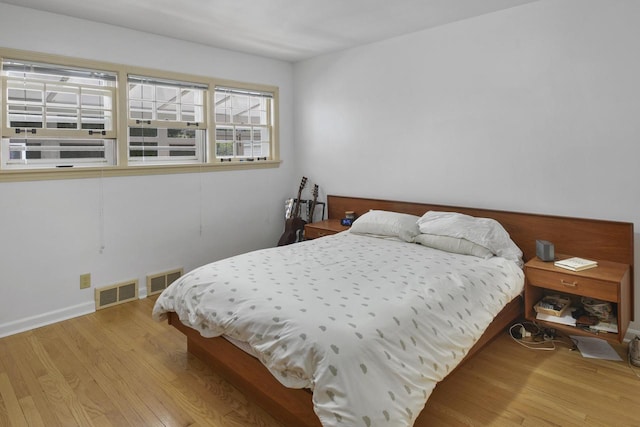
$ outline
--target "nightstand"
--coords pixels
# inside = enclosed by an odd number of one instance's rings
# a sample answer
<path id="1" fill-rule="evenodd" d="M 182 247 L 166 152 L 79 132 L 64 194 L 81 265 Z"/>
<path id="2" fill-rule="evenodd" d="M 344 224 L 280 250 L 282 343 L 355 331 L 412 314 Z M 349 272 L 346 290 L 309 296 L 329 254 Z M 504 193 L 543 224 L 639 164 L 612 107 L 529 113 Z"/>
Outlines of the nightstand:
<path id="1" fill-rule="evenodd" d="M 536 257 L 525 264 L 525 319 L 535 321 L 545 327 L 554 328 L 567 334 L 596 336 L 613 341 L 622 342 L 630 322 L 631 314 L 630 266 L 625 264 L 598 260 L 598 267 L 575 272 L 554 266 L 554 262 L 544 262 Z M 536 320 L 535 304 L 544 296 L 558 293 L 571 296 L 573 306 L 579 303 L 582 296 L 612 302 L 613 311 L 617 314 L 617 333 L 607 332 L 594 333 L 580 328 L 547 321 Z M 558 258 L 570 258 L 567 256 L 559 256 Z"/>
<path id="2" fill-rule="evenodd" d="M 335 234 L 347 230 L 349 227 L 341 225 L 340 220 L 338 219 L 330 219 L 311 223 L 305 225 L 304 230 L 304 238 L 308 240 Z"/>

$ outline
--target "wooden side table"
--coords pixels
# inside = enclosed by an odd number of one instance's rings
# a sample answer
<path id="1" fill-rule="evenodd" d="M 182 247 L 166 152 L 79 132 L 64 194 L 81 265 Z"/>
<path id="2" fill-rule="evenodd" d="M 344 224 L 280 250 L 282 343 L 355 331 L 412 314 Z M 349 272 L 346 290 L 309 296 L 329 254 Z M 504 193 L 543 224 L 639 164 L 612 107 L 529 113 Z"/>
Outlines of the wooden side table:
<path id="1" fill-rule="evenodd" d="M 308 240 L 322 237 L 335 234 L 349 229 L 349 227 L 341 225 L 340 220 L 338 219 L 330 219 L 312 223 L 306 224 L 304 228 L 304 238 Z"/>
<path id="2" fill-rule="evenodd" d="M 557 329 L 569 334 L 582 335 L 594 335 L 593 333 L 573 326 L 569 326 L 551 322 L 536 320 L 536 313 L 533 306 L 545 295 L 557 293 L 570 295 L 577 301 L 583 296 L 605 301 L 611 302 L 617 315 L 617 333 L 598 333 L 599 337 L 613 341 L 622 342 L 630 322 L 631 314 L 630 267 L 624 264 L 598 260 L 598 267 L 575 272 L 554 266 L 554 262 L 544 262 L 535 257 L 525 264 L 525 319 L 538 322 L 546 327 Z"/>

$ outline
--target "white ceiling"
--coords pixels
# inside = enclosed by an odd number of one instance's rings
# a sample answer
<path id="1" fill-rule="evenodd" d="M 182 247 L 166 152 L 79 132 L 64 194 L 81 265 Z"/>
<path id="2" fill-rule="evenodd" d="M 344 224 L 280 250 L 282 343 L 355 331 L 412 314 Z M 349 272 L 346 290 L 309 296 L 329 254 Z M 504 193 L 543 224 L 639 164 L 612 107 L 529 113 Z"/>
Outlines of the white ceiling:
<path id="1" fill-rule="evenodd" d="M 516 6 L 537 0 L 0 0 L 1 2 L 81 18 L 217 47 L 295 62 L 325 53 L 339 50 L 425 29 Z"/>

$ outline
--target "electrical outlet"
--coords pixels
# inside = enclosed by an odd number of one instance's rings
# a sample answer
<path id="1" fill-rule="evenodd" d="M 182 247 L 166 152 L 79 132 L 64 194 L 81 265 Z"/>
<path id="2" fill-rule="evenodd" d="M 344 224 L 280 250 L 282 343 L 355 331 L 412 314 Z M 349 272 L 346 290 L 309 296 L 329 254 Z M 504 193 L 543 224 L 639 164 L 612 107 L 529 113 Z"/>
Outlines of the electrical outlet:
<path id="1" fill-rule="evenodd" d="M 85 274 L 80 275 L 80 289 L 85 289 L 91 287 L 91 274 L 89 273 Z"/>

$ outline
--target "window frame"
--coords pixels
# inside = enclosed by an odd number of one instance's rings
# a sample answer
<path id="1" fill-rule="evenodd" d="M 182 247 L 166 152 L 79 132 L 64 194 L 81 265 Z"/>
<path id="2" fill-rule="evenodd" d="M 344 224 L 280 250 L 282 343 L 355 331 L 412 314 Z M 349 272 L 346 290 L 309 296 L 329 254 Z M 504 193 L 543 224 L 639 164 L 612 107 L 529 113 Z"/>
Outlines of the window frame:
<path id="1" fill-rule="evenodd" d="M 3 58 L 1 65 L 3 73 L 0 77 L 1 99 L 0 155 L 2 159 L 1 168 L 7 170 L 26 170 L 67 167 L 101 167 L 115 165 L 117 126 L 114 120 L 117 115 L 116 94 L 117 74 L 106 70 L 11 58 Z M 74 153 L 103 153 L 101 157 L 75 157 Z M 91 113 L 97 114 L 96 128 L 92 126 Z M 12 91 L 22 93 L 24 97 L 16 98 L 11 96 Z M 23 121 L 16 125 L 11 121 L 23 116 Z M 87 98 L 97 98 L 98 103 L 92 104 Z"/>
<path id="2" fill-rule="evenodd" d="M 209 86 L 205 84 L 174 80 L 162 79 L 152 76 L 141 76 L 131 74 L 127 76 L 127 161 L 129 166 L 136 167 L 147 165 L 182 164 L 199 164 L 207 162 L 207 143 L 208 117 L 207 100 L 209 92 Z M 190 147 L 183 147 L 179 145 L 171 146 L 171 138 L 168 134 L 172 130 L 193 130 L 195 134 L 193 144 L 193 155 L 188 156 L 173 156 L 171 151 L 183 151 L 191 153 Z M 199 103 L 193 102 L 185 105 L 192 105 L 194 110 L 193 120 L 185 120 L 182 116 L 182 107 L 186 104 L 181 101 L 185 90 L 201 91 Z M 153 139 L 150 143 L 150 153 L 156 153 L 147 157 L 143 156 L 132 156 L 132 151 L 145 151 L 145 136 L 143 131 L 141 136 L 131 136 L 131 129 L 156 129 L 156 135 L 147 137 Z M 176 89 L 175 103 L 168 100 L 157 100 L 159 88 L 167 89 L 172 88 Z M 175 107 L 175 119 L 161 118 L 158 104 L 171 105 Z M 134 117 L 132 106 L 135 102 L 140 105 L 149 104 L 149 110 L 140 109 L 141 114 L 147 113 L 151 116 Z M 137 98 L 131 97 L 131 85 L 140 85 L 141 96 Z M 151 97 L 145 97 L 145 86 L 151 93 Z M 133 141 L 132 138 L 141 138 L 141 141 Z M 197 107 L 202 110 L 197 115 Z M 142 150 L 137 149 L 140 142 Z M 160 145 L 163 141 L 165 145 Z"/>
<path id="3" fill-rule="evenodd" d="M 9 59 L 59 65 L 63 67 L 73 67 L 108 71 L 117 74 L 117 84 L 113 108 L 115 112 L 112 118 L 113 130 L 115 137 L 115 166 L 100 165 L 88 167 L 75 167 L 20 169 L 0 168 L 0 182 L 118 176 L 127 176 L 251 169 L 278 168 L 281 162 L 279 147 L 279 88 L 273 85 L 248 83 L 229 80 L 112 63 L 4 48 L 0 47 L 0 60 Z M 177 163 L 173 162 L 145 164 L 131 164 L 128 159 L 129 152 L 128 135 L 129 122 L 128 107 L 128 75 L 148 76 L 159 79 L 174 80 L 208 85 L 204 104 L 207 133 L 203 148 L 205 154 L 202 162 L 194 163 Z M 215 154 L 215 113 L 213 107 L 215 88 L 219 86 L 229 87 L 273 94 L 269 157 L 256 159 L 236 158 L 229 161 L 220 161 Z M 6 89 L 4 79 L 0 77 L 0 117 L 0 139 L 7 137 L 4 128 L 5 115 L 4 93 Z M 0 151 L 0 163 L 5 156 Z"/>
<path id="4" fill-rule="evenodd" d="M 257 159 L 268 159 L 271 155 L 271 139 L 273 135 L 274 104 L 273 93 L 264 91 L 259 91 L 252 88 L 234 86 L 218 85 L 213 89 L 213 101 L 211 114 L 214 121 L 213 132 L 216 132 L 212 135 L 214 147 L 212 153 L 220 162 L 229 161 L 253 161 Z M 215 98 L 219 94 L 228 94 L 228 98 L 235 96 L 247 97 L 249 102 L 248 107 L 249 113 L 252 109 L 251 104 L 252 99 L 257 99 L 266 103 L 264 114 L 265 114 L 264 122 L 252 123 L 250 114 L 247 121 L 236 121 L 232 119 L 225 121 L 218 121 L 218 115 L 227 116 L 227 113 L 222 114 L 218 114 L 218 106 L 221 105 Z M 257 145 L 253 137 L 257 129 L 266 131 L 268 138 L 269 154 L 260 153 L 254 156 L 254 147 Z M 218 143 L 232 144 L 232 153 L 229 155 L 218 156 Z M 218 140 L 218 128 L 230 130 L 232 135 L 230 140 Z M 252 155 L 242 155 L 238 153 L 238 146 L 248 144 L 251 148 Z M 230 108 L 225 105 L 226 108 L 219 107 L 223 110 L 229 110 L 228 115 L 233 117 L 233 104 Z M 242 134 L 247 134 L 251 137 L 246 141 L 242 138 Z M 263 141 L 262 137 L 258 141 Z"/>

